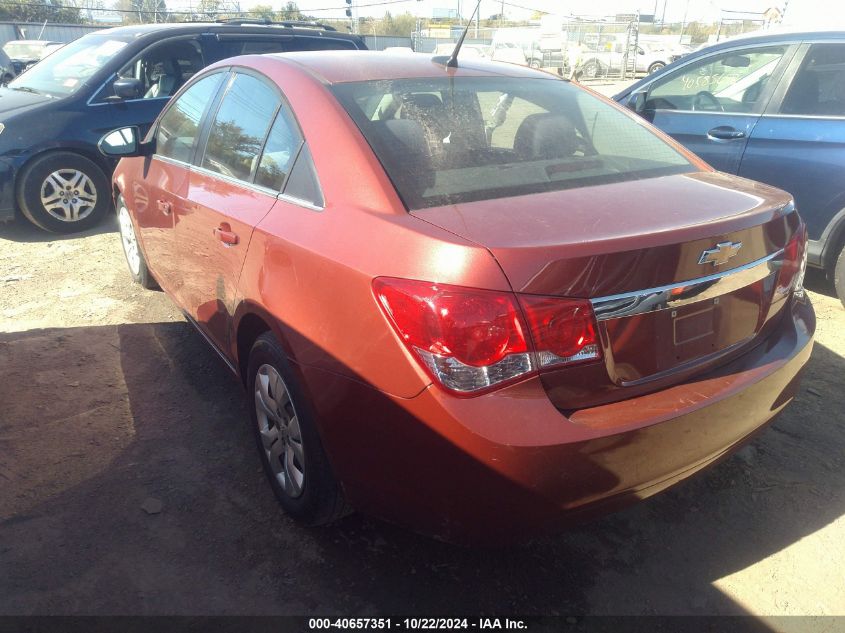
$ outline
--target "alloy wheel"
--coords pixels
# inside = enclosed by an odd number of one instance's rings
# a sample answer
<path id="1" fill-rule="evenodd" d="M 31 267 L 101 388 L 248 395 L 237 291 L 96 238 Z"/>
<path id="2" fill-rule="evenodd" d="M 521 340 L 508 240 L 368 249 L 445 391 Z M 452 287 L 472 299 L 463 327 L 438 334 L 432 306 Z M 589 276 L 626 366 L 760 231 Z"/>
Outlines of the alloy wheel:
<path id="1" fill-rule="evenodd" d="M 97 202 L 97 191 L 91 179 L 84 173 L 75 169 L 59 169 L 49 174 L 42 184 L 40 194 L 40 200 L 45 210 L 50 216 L 65 222 L 75 222 L 83 219 L 93 212 Z"/>
<path id="2" fill-rule="evenodd" d="M 141 266 L 141 257 L 133 225 L 128 210 L 125 205 L 121 203 L 118 213 L 119 226 L 121 239 L 126 258 L 131 271 L 136 276 L 140 274 Z"/>
<path id="3" fill-rule="evenodd" d="M 292 498 L 297 498 L 303 493 L 305 482 L 305 460 L 302 436 L 299 421 L 288 390 L 279 372 L 272 365 L 264 364 L 259 367 L 255 382 L 255 400 L 256 414 L 262 446 L 273 474 L 286 495 Z"/>

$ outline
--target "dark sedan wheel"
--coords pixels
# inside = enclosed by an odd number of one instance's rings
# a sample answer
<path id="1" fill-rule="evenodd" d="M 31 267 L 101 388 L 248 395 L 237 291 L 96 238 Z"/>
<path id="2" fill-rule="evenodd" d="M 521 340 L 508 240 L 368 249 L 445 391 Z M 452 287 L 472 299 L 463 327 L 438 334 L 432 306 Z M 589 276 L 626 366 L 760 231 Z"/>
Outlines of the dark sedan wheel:
<path id="1" fill-rule="evenodd" d="M 340 488 L 333 475 L 307 403 L 300 390 L 281 346 L 272 334 L 266 333 L 258 337 L 251 350 L 248 368 L 248 393 L 253 395 L 254 402 L 251 408 L 251 419 L 261 460 L 274 492 L 285 511 L 293 518 L 307 525 L 321 525 L 337 520 L 349 512 Z"/>
<path id="2" fill-rule="evenodd" d="M 40 228 L 57 233 L 70 233 L 85 230 L 97 224 L 110 208 L 110 189 L 108 180 L 99 166 L 86 157 L 70 152 L 54 152 L 38 157 L 25 168 L 19 179 L 18 200 L 21 210 L 27 219 Z"/>
<path id="3" fill-rule="evenodd" d="M 647 72 L 648 74 L 652 74 L 665 67 L 667 65 L 663 62 L 654 62 L 648 67 Z"/>
<path id="4" fill-rule="evenodd" d="M 845 246 L 840 253 L 834 269 L 834 280 L 836 292 L 845 307 Z"/>

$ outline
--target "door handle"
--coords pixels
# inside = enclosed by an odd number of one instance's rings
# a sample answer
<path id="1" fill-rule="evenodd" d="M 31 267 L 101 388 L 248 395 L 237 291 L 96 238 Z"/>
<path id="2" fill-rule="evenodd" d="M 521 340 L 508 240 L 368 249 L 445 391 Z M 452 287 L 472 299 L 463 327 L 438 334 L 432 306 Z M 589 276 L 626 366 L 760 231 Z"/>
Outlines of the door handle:
<path id="1" fill-rule="evenodd" d="M 707 132 L 707 137 L 714 140 L 735 140 L 745 138 L 746 134 L 744 131 L 728 126 L 720 126 L 713 128 Z"/>
<path id="2" fill-rule="evenodd" d="M 169 201 L 161 200 L 157 200 L 157 206 L 160 212 L 161 212 L 165 215 L 170 215 L 172 211 L 172 206 Z"/>
<path id="3" fill-rule="evenodd" d="M 238 244 L 239 240 L 238 235 L 232 231 L 230 225 L 227 223 L 221 223 L 219 227 L 212 230 L 216 238 L 225 244 L 229 246 Z"/>

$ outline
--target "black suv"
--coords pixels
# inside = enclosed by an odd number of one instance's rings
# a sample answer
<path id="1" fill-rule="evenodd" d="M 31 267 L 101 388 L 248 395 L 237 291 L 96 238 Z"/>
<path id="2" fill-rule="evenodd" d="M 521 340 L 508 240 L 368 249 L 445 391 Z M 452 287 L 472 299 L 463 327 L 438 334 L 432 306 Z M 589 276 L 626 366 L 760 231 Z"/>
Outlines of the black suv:
<path id="1" fill-rule="evenodd" d="M 170 98 L 191 77 L 208 64 L 237 55 L 332 49 L 366 49 L 362 39 L 316 23 L 294 22 L 266 23 L 229 22 L 144 25 L 109 29 L 88 34 L 57 51 L 0 90 L 0 222 L 13 219 L 18 211 L 40 228 L 65 234 L 95 225 L 111 207 L 110 175 L 115 165 L 97 151 L 97 143 L 109 130 L 138 125 L 144 133 Z"/>

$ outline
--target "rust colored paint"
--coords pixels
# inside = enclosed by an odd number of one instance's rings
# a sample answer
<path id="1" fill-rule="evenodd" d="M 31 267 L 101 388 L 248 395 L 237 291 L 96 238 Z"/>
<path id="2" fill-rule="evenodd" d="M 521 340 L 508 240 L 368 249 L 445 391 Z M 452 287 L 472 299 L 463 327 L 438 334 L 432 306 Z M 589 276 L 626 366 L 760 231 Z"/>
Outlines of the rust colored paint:
<path id="1" fill-rule="evenodd" d="M 144 255 L 163 288 L 238 369 L 246 365 L 238 334 L 260 319 L 281 342 L 294 367 L 334 471 L 350 501 L 359 509 L 440 537 L 459 540 L 497 540 L 570 523 L 631 502 L 672 485 L 737 448 L 788 405 L 810 353 L 815 322 L 809 301 L 773 292 L 776 274 L 710 302 L 597 323 L 603 355 L 598 361 L 529 374 L 523 381 L 473 397 L 456 397 L 434 383 L 391 326 L 371 290 L 375 277 L 414 279 L 503 292 L 593 298 L 694 280 L 716 269 L 698 263 L 701 252 L 721 241 L 743 242 L 740 251 L 719 270 L 729 271 L 777 253 L 800 227 L 788 195 L 770 187 L 715 172 L 692 156 L 693 171 L 687 174 L 407 212 L 370 146 L 327 87 L 330 82 L 442 75 L 447 71 L 423 58 L 341 53 L 240 57 L 219 65 L 249 68 L 265 75 L 282 89 L 311 152 L 326 203 L 321 209 L 156 157 L 123 159 L 114 177 L 131 210 Z M 448 73 L 456 78 L 504 73 L 555 80 L 527 69 L 472 62 Z"/>

